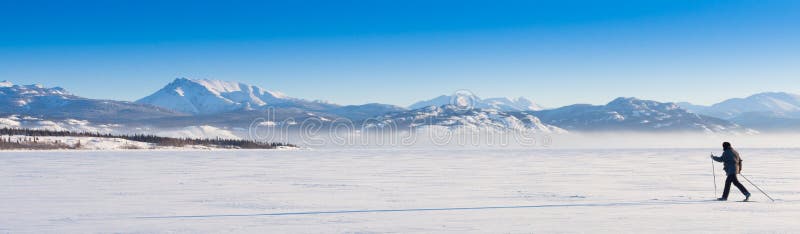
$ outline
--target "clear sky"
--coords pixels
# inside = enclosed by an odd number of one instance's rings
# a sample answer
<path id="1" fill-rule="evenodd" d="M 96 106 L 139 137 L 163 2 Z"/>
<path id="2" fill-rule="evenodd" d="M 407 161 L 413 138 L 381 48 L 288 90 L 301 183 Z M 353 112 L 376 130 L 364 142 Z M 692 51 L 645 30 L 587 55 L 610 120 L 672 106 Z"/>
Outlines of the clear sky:
<path id="1" fill-rule="evenodd" d="M 688 101 L 705 104 L 764 91 L 800 92 L 800 1 L 703 1 L 699 0 L 635 1 L 381 1 L 219 1 L 215 3 L 196 1 L 42 1 L 0 0 L 0 79 L 20 84 L 40 83 L 49 86 L 60 86 L 80 96 L 124 100 L 135 100 L 150 94 L 177 77 L 202 78 L 241 81 L 302 98 L 327 100 L 342 104 L 359 104 L 377 102 L 402 105 L 463 89 L 469 90 L 483 97 L 526 96 L 545 106 L 552 107 L 575 103 L 603 104 L 620 95 L 665 101 Z"/>

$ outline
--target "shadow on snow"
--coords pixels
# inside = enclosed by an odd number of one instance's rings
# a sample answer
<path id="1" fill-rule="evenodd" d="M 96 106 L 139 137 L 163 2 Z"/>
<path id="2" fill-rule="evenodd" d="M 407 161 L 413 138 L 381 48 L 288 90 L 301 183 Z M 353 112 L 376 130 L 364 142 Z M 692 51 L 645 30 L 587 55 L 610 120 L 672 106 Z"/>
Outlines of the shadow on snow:
<path id="1" fill-rule="evenodd" d="M 229 217 L 246 217 L 269 216 L 283 216 L 306 215 L 341 214 L 362 213 L 380 213 L 403 212 L 447 211 L 472 210 L 516 209 L 547 208 L 572 207 L 609 207 L 632 206 L 672 205 L 691 204 L 710 202 L 714 202 L 715 200 L 679 201 L 666 201 L 652 200 L 654 201 L 630 202 L 598 203 L 572 204 L 557 204 L 535 205 L 505 206 L 460 207 L 438 208 L 422 208 L 400 209 L 376 209 L 354 210 L 311 211 L 299 212 L 258 213 L 248 214 L 220 214 L 198 215 L 162 216 L 149 216 L 135 217 L 138 219 L 169 219 L 192 218 L 206 218 Z"/>

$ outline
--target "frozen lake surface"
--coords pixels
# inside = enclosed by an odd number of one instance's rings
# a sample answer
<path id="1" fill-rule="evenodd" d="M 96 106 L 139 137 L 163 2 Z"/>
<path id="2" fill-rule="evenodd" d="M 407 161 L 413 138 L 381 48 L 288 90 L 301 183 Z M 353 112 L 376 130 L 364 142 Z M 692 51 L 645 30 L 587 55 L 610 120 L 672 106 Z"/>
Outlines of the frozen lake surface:
<path id="1" fill-rule="evenodd" d="M 728 202 L 715 202 L 708 149 L 654 150 L 622 150 L 488 149 L 335 149 L 304 151 L 184 151 L 0 152 L 0 233 L 162 233 L 209 233 L 232 232 L 257 233 L 295 233 L 450 232 L 455 233 L 540 232 L 699 232 L 800 233 L 800 176 L 797 172 L 800 159 L 800 149 L 740 149 L 744 162 L 743 173 L 778 201 L 772 203 L 744 179 L 740 179 L 754 195 L 750 203 L 735 202 L 743 197 L 734 187 Z M 723 178 L 721 164 L 716 163 L 717 183 L 721 193 Z"/>

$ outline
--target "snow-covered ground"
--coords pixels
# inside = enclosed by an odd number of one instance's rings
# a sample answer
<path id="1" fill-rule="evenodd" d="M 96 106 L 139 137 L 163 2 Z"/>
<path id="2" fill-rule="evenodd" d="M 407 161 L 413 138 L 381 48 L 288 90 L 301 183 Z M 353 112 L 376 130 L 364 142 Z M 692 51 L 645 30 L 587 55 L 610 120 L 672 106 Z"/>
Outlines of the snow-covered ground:
<path id="1" fill-rule="evenodd" d="M 58 142 L 71 147 L 78 147 L 77 150 L 217 150 L 221 148 L 215 148 L 215 147 L 200 145 L 170 146 L 160 146 L 156 144 L 129 140 L 118 138 L 96 137 L 53 136 L 37 136 L 37 137 L 17 135 L 12 136 L 6 135 L 0 135 L 0 138 L 4 139 L 8 139 L 12 142 L 25 139 L 30 140 L 36 138 L 39 142 L 54 143 Z M 25 151 L 28 149 L 16 149 L 15 151 Z M 73 149 L 59 149 L 62 150 L 75 150 Z"/>
<path id="2" fill-rule="evenodd" d="M 12 142 L 27 139 L 36 139 L 40 142 L 49 143 L 53 143 L 57 142 L 62 143 L 68 146 L 76 147 L 79 146 L 79 149 L 92 150 L 111 150 L 134 149 L 155 149 L 157 145 L 149 143 L 133 141 L 119 138 L 88 137 L 58 136 L 37 136 L 37 137 L 17 135 L 12 136 L 6 135 L 0 135 L 0 138 L 8 139 Z"/>
<path id="3" fill-rule="evenodd" d="M 779 201 L 772 203 L 741 178 L 754 195 L 751 203 L 710 201 L 714 198 L 709 149 L 641 150 L 472 149 L 468 150 L 403 148 L 399 149 L 329 149 L 294 151 L 246 150 L 234 151 L 176 151 L 0 152 L 0 233 L 161 233 L 212 233 L 231 232 L 254 233 L 343 233 L 400 232 L 549 233 L 553 232 L 658 233 L 686 232 L 709 233 L 800 233 L 800 175 L 797 171 L 800 149 L 740 149 L 744 162 L 744 173 Z M 722 184 L 721 164 L 716 164 L 718 187 Z M 740 200 L 742 195 L 734 189 L 730 199 Z"/>

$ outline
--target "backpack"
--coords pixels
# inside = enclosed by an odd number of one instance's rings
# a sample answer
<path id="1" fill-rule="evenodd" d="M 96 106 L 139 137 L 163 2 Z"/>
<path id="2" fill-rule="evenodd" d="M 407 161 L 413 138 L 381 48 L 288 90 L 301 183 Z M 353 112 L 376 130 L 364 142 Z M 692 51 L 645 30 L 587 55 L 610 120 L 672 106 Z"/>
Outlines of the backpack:
<path id="1" fill-rule="evenodd" d="M 740 159 L 738 163 L 738 170 L 737 174 L 741 174 L 742 168 L 742 161 L 744 161 Z"/>
<path id="2" fill-rule="evenodd" d="M 737 167 L 737 171 L 736 174 L 741 174 L 742 166 L 742 161 L 743 161 L 740 156 L 738 152 L 732 150 L 734 155 L 734 159 L 736 162 Z"/>

